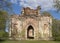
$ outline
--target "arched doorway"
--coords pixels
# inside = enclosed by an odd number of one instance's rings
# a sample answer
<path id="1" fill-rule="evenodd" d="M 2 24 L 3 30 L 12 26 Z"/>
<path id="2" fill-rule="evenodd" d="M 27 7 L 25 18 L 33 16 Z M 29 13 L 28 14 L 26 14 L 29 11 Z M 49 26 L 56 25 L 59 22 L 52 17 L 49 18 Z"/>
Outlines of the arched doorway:
<path id="1" fill-rule="evenodd" d="M 27 38 L 30 39 L 34 39 L 34 28 L 30 25 L 29 27 L 28 25 L 27 32 Z"/>

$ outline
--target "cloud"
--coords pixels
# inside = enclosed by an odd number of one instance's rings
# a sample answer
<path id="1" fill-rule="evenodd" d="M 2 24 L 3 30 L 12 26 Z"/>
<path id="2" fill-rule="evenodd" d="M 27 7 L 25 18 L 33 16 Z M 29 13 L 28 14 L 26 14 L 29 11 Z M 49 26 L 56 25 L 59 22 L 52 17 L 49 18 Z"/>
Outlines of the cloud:
<path id="1" fill-rule="evenodd" d="M 41 6 L 42 10 L 50 10 L 53 6 L 52 7 L 53 3 L 53 0 L 17 0 L 19 1 L 19 5 L 25 7 L 29 7 L 33 9 L 34 9 L 38 6 Z"/>

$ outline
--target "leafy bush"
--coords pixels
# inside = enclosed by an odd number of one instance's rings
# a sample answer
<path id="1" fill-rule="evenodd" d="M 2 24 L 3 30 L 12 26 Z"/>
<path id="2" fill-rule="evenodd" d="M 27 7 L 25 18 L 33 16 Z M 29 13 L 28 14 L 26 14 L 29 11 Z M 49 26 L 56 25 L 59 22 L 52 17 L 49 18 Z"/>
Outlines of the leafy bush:
<path id="1" fill-rule="evenodd" d="M 53 19 L 52 31 L 53 32 L 52 36 L 53 35 L 54 40 L 58 40 L 59 42 L 60 38 L 60 20 Z"/>
<path id="2" fill-rule="evenodd" d="M 3 40 L 8 38 L 8 33 L 2 30 L 0 30 L 0 41 L 2 39 Z"/>

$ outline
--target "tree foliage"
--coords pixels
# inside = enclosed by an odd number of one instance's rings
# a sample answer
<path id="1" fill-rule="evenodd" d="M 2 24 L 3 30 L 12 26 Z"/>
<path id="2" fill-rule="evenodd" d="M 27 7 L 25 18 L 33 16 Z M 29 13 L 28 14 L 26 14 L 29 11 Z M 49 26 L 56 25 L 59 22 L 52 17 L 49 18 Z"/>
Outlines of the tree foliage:
<path id="1" fill-rule="evenodd" d="M 54 0 L 54 7 L 58 10 L 56 11 L 60 12 L 60 0 Z"/>
<path id="2" fill-rule="evenodd" d="M 5 30 L 6 25 L 7 15 L 8 17 L 7 12 L 4 11 L 0 11 L 0 30 Z"/>
<path id="3" fill-rule="evenodd" d="M 53 18 L 53 23 L 52 27 L 53 37 L 55 40 L 60 40 L 60 20 L 54 19 Z"/>
<path id="4" fill-rule="evenodd" d="M 8 15 L 11 10 L 11 14 L 10 12 L 11 15 L 13 9 L 12 8 L 12 3 L 11 3 L 7 0 L 0 0 L 0 22 L 1 26 L 0 24 L 0 29 L 4 29 L 6 25 L 6 20 L 8 19 L 9 15 Z"/>
<path id="5" fill-rule="evenodd" d="M 43 14 L 41 15 L 47 16 L 51 16 L 52 17 L 51 13 L 50 13 L 46 11 L 45 11 L 41 13 Z"/>
<path id="6" fill-rule="evenodd" d="M 3 38 L 8 37 L 8 33 L 2 30 L 0 30 L 0 38 Z"/>
<path id="7" fill-rule="evenodd" d="M 11 11 L 12 14 L 12 4 L 7 0 L 0 0 L 0 38 L 6 36 L 7 35 L 5 31 L 6 26 L 6 22 L 9 16 L 7 15 L 10 13 L 7 13 Z"/>

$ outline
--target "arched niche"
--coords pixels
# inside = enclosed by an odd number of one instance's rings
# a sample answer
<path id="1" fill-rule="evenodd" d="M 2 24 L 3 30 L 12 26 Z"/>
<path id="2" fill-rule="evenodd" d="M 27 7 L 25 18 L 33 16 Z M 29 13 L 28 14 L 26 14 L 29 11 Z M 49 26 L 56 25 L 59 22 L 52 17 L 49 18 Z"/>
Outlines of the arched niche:
<path id="1" fill-rule="evenodd" d="M 30 39 L 34 39 L 34 29 L 32 25 L 29 25 L 27 29 L 27 38 Z"/>

